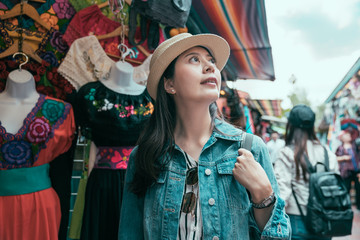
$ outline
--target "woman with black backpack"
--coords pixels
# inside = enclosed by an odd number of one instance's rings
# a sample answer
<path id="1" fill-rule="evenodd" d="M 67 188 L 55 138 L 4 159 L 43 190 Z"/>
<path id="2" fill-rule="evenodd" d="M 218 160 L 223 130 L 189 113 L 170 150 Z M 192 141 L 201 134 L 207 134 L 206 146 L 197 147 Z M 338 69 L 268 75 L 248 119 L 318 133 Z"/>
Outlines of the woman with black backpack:
<path id="1" fill-rule="evenodd" d="M 292 191 L 296 193 L 297 200 L 302 211 L 306 215 L 309 193 L 309 176 L 307 164 L 304 156 L 307 155 L 310 162 L 313 166 L 324 158 L 324 148 L 320 143 L 316 136 L 314 128 L 315 114 L 308 106 L 301 104 L 295 106 L 290 112 L 286 129 L 285 140 L 286 146 L 280 150 L 274 166 L 274 170 L 280 190 L 280 196 L 285 200 L 286 204 L 285 208 L 286 212 L 290 218 L 292 230 L 292 239 L 310 239 L 315 240 L 319 239 L 323 240 L 332 238 L 324 237 L 320 237 L 309 232 L 304 222 Z M 338 172 L 338 166 L 335 154 L 331 152 L 326 146 L 329 162 L 329 170 Z"/>

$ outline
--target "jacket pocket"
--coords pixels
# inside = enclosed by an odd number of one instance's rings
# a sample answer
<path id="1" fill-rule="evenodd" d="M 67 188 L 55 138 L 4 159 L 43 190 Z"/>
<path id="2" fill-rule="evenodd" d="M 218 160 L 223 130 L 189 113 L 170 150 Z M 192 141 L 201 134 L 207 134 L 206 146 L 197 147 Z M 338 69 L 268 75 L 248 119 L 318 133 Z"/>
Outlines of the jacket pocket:
<path id="1" fill-rule="evenodd" d="M 221 195 L 225 198 L 229 206 L 230 207 L 235 209 L 242 210 L 246 209 L 249 204 L 248 196 L 245 188 L 239 183 L 234 179 L 232 171 L 236 161 L 236 157 L 232 157 L 224 160 L 217 164 L 217 170 L 221 184 L 219 191 Z"/>

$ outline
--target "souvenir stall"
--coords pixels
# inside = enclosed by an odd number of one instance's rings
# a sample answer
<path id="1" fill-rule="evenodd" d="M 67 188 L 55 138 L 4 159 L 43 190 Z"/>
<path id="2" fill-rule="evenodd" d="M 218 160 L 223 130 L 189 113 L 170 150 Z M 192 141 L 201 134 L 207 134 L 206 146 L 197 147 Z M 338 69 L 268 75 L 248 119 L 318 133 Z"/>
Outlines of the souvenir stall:
<path id="1" fill-rule="evenodd" d="M 90 171 L 104 182 L 121 183 L 125 174 L 128 158 L 144 123 L 153 112 L 153 101 L 145 90 L 151 57 L 155 48 L 166 39 L 183 32 L 197 33 L 213 33 L 222 36 L 229 42 L 231 49 L 230 58 L 222 73 L 224 82 L 239 79 L 258 79 L 275 80 L 271 51 L 267 31 L 264 1 L 235 1 L 215 0 L 210 3 L 204 0 L 198 1 L 185 0 L 179 1 L 98 0 L 0 0 L 0 105 L 8 107 L 1 97 L 7 94 L 12 73 L 28 76 L 39 99 L 26 117 L 20 132 L 9 132 L 10 124 L 0 121 L 0 170 L 27 168 L 42 164 L 42 153 L 50 150 L 50 142 L 56 138 L 59 128 L 66 128 L 66 146 L 60 147 L 46 160 L 49 167 L 51 185 L 55 190 L 60 200 L 56 210 L 62 211 L 54 219 L 54 226 L 49 226 L 50 236 L 58 235 L 59 239 L 90 239 L 86 236 L 97 236 L 98 232 L 109 233 L 101 238 L 110 240 L 117 230 L 119 210 L 106 207 L 120 205 L 121 195 L 119 190 L 116 198 L 108 197 L 109 190 L 101 193 L 98 186 L 88 178 Z M 231 113 L 236 119 L 245 116 L 239 123 L 255 132 L 247 102 L 241 92 L 238 104 L 243 104 L 245 110 Z M 0 239 L 16 239 L 21 231 L 14 230 L 11 236 L 3 237 L 0 224 Z M 106 204 L 87 200 L 101 197 L 106 200 Z M 111 179 L 104 179 L 104 173 L 112 169 Z M 99 209 L 95 215 L 90 215 L 89 209 Z M 109 138 L 107 134 L 115 132 L 116 138 Z M 25 151 L 19 141 L 27 146 Z M 5 203 L 0 195 L 0 205 Z M 50 238 L 36 235 L 38 239 Z M 122 82 L 115 81 L 120 75 Z M 41 219 L 36 226 L 43 224 Z M 23 231 L 24 236 L 30 233 Z"/>
<path id="2" fill-rule="evenodd" d="M 336 149 L 341 143 L 339 139 L 340 132 L 343 130 L 349 130 L 352 134 L 352 138 L 355 139 L 359 136 L 360 116 L 360 57 L 351 68 L 342 80 L 326 100 L 325 103 L 326 106 L 323 118 L 319 126 L 319 134 L 322 142 L 329 144 L 330 148 L 335 151 Z"/>

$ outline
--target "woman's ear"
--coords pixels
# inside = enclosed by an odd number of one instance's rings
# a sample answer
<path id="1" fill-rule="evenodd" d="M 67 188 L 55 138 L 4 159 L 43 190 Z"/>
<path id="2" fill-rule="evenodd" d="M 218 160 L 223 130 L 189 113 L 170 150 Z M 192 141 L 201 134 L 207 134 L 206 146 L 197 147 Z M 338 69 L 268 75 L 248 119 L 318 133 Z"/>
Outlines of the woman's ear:
<path id="1" fill-rule="evenodd" d="M 167 93 L 171 94 L 175 94 L 176 90 L 175 92 L 173 81 L 174 80 L 170 79 L 164 78 L 164 88 Z"/>

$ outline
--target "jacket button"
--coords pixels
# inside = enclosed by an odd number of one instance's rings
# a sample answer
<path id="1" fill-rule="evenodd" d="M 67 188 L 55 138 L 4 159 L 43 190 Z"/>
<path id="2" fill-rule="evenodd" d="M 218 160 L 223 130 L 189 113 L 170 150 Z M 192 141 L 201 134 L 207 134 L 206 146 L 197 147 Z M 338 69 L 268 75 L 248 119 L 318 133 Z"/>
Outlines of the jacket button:
<path id="1" fill-rule="evenodd" d="M 207 176 L 211 175 L 212 172 L 211 169 L 207 169 L 206 168 L 205 173 Z"/>
<path id="2" fill-rule="evenodd" d="M 212 205 L 211 206 L 215 204 L 215 199 L 211 198 L 210 198 L 208 202 L 210 204 L 208 205 Z"/>
<path id="3" fill-rule="evenodd" d="M 215 236 L 211 239 L 215 240 L 219 240 L 219 237 L 217 236 Z"/>

